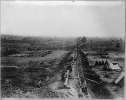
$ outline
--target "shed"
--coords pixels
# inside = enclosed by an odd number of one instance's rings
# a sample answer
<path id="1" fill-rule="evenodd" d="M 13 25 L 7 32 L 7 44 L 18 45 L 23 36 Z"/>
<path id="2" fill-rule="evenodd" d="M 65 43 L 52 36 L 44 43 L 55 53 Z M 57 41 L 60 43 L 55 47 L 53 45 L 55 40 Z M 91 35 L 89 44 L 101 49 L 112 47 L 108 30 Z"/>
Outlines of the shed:
<path id="1" fill-rule="evenodd" d="M 109 62 L 106 60 L 104 67 L 104 69 L 109 70 L 121 71 L 121 69 L 119 65 L 119 63 L 115 63 Z"/>
<path id="2" fill-rule="evenodd" d="M 114 63 L 110 62 L 109 65 L 109 69 L 113 70 L 117 70 L 121 71 L 121 68 L 120 68 L 118 63 Z"/>

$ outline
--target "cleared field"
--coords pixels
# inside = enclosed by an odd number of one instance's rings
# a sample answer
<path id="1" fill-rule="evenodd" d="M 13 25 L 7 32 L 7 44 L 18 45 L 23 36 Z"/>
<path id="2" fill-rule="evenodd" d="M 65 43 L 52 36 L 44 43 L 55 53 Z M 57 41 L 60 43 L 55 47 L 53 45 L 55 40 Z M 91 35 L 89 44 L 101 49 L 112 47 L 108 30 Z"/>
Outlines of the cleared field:
<path id="1" fill-rule="evenodd" d="M 54 50 L 51 54 L 44 56 L 46 57 L 2 57 L 1 62 L 2 65 L 14 65 L 20 63 L 26 63 L 30 61 L 39 62 L 49 60 L 58 59 L 63 56 L 70 51 L 57 50 L 55 52 Z"/>
<path id="2" fill-rule="evenodd" d="M 1 61 L 5 63 L 3 66 L 2 64 L 2 82 L 1 80 L 2 97 L 21 98 L 19 97 L 30 98 L 34 98 L 36 97 L 49 98 L 47 97 L 52 98 L 59 96 L 51 90 L 48 86 L 49 82 L 53 76 L 59 72 L 57 69 L 58 69 L 60 63 L 68 53 L 70 51 L 57 50 L 55 51 L 53 51 L 52 54 L 50 54 L 44 57 L 32 57 L 24 58 L 26 57 L 21 58 L 17 57 L 11 57 L 3 58 L 5 59 Z M 9 61 L 11 61 L 6 65 L 4 65 Z M 15 65 L 17 65 L 20 64 L 20 67 Z M 12 61 L 14 62 L 11 62 Z"/>

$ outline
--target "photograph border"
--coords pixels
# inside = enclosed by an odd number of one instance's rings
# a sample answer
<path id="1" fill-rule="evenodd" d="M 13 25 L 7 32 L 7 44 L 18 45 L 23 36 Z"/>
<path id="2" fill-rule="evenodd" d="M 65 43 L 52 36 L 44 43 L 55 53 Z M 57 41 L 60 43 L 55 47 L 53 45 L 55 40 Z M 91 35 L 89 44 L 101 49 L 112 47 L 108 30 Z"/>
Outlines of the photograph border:
<path id="1" fill-rule="evenodd" d="M 1 7 L 1 2 L 6 1 L 15 1 L 13 2 L 18 1 L 30 1 L 28 2 L 33 1 L 42 1 L 40 2 L 49 1 L 49 2 L 52 1 L 50 2 L 56 1 L 60 2 L 61 1 L 70 1 L 74 3 L 74 2 L 79 1 L 86 1 L 97 2 L 98 1 L 103 2 L 107 2 L 105 1 L 109 2 L 107 1 L 114 2 L 124 2 L 125 4 L 125 39 L 126 37 L 126 0 L 1 0 L 0 3 L 0 7 Z M 32 100 L 30 99 L 35 100 L 78 100 L 76 99 L 62 99 L 58 98 L 60 99 L 56 98 L 57 99 L 53 98 L 3 98 L 1 97 L 2 100 Z M 124 93 L 124 100 L 125 100 L 126 96 L 126 78 L 125 76 L 125 80 Z M 0 34 L 1 32 L 1 14 L 0 15 Z M 125 57 L 126 55 L 126 39 L 125 41 Z M 0 69 L 0 79 L 1 77 L 1 67 Z M 0 66 L 1 64 L 1 58 L 0 59 Z M 0 8 L 0 14 L 1 12 L 1 10 L 2 8 Z M 0 86 L 0 92 L 1 90 L 1 85 Z M 80 100 L 85 100 L 83 99 L 77 99 Z M 103 99 L 98 99 L 100 100 L 105 100 Z M 1 43 L 0 41 L 0 45 L 1 47 Z M 0 47 L 0 53 L 1 51 L 1 49 Z M 0 58 L 1 57 L 1 53 L 0 54 Z M 125 71 L 126 73 L 126 69 L 125 67 Z M 1 42 L 1 37 L 0 40 Z M 1 91 L 0 94 L 1 96 Z M 97 100 L 97 99 L 93 99 L 96 100 Z M 107 99 L 110 100 L 112 99 Z M 121 99 L 116 99 L 119 100 Z M 126 58 L 125 61 L 126 62 Z M 126 63 L 125 64 L 126 67 Z M 1 84 L 1 80 L 0 83 Z M 88 100 L 87 98 L 86 100 Z"/>

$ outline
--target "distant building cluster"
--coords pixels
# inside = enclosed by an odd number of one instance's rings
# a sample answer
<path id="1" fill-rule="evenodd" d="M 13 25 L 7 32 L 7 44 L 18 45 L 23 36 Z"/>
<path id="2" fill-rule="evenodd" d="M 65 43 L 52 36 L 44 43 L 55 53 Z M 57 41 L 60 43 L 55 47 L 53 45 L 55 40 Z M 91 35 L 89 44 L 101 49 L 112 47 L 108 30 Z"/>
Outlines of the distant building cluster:
<path id="1" fill-rule="evenodd" d="M 103 69 L 104 70 L 116 70 L 121 71 L 121 69 L 119 65 L 119 63 L 108 62 L 107 60 L 105 61 L 101 60 L 103 61 L 97 61 L 95 62 L 95 66 L 96 66 Z"/>

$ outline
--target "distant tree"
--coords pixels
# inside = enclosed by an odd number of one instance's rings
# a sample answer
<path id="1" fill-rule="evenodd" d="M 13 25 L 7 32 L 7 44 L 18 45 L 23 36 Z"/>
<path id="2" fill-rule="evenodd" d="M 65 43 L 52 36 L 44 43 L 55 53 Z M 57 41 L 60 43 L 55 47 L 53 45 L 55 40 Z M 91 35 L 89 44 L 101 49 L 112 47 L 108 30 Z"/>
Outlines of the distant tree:
<path id="1" fill-rule="evenodd" d="M 95 65 L 98 65 L 98 61 L 97 62 L 96 60 Z"/>
<path id="2" fill-rule="evenodd" d="M 86 39 L 87 38 L 83 36 L 82 38 L 81 36 L 79 43 L 81 47 L 84 47 L 85 45 Z"/>
<path id="3" fill-rule="evenodd" d="M 2 38 L 1 39 L 2 44 L 3 43 L 7 42 L 7 41 L 6 37 Z"/>
<path id="4" fill-rule="evenodd" d="M 102 65 L 104 65 L 104 61 L 102 59 Z"/>
<path id="5" fill-rule="evenodd" d="M 121 48 L 120 43 L 116 43 L 115 47 L 118 48 L 120 48 L 120 46 Z"/>
<path id="6" fill-rule="evenodd" d="M 116 39 L 111 39 L 111 42 L 114 42 L 115 40 Z"/>
<path id="7" fill-rule="evenodd" d="M 86 41 L 86 37 L 82 37 L 81 40 L 82 43 L 85 43 Z"/>
<path id="8" fill-rule="evenodd" d="M 90 40 L 90 43 L 92 43 L 92 40 Z"/>
<path id="9" fill-rule="evenodd" d="M 108 61 L 106 59 L 105 64 L 108 64 Z"/>
<path id="10" fill-rule="evenodd" d="M 76 42 L 80 42 L 81 38 L 82 37 L 78 37 L 76 40 Z"/>
<path id="11" fill-rule="evenodd" d="M 101 63 L 103 62 L 99 61 L 99 65 L 103 64 Z"/>

